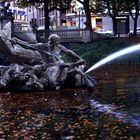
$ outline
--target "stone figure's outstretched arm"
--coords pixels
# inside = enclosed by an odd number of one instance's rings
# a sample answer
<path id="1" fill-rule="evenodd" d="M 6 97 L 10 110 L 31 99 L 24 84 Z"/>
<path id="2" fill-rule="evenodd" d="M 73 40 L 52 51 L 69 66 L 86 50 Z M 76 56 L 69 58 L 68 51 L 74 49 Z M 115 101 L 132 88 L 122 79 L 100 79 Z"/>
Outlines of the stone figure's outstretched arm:
<path id="1" fill-rule="evenodd" d="M 36 47 L 37 48 L 43 44 L 41 43 L 31 44 L 25 41 L 19 39 L 15 37 L 14 36 L 11 40 L 12 42 L 16 44 L 16 43 L 23 46 L 24 47 L 28 49 L 30 49 Z"/>
<path id="2" fill-rule="evenodd" d="M 16 44 L 16 43 L 20 45 L 24 48 L 37 51 L 44 55 L 45 55 L 50 58 L 51 58 L 54 62 L 56 58 L 57 59 L 54 55 L 48 52 L 41 49 L 40 49 L 43 44 L 44 43 L 41 43 L 31 44 L 25 41 L 23 41 L 17 38 L 13 37 L 12 40 L 12 42 Z"/>
<path id="3" fill-rule="evenodd" d="M 63 53 L 65 53 L 70 56 L 76 59 L 81 62 L 85 62 L 81 57 L 71 50 L 70 50 L 66 48 L 62 45 L 60 46 Z"/>

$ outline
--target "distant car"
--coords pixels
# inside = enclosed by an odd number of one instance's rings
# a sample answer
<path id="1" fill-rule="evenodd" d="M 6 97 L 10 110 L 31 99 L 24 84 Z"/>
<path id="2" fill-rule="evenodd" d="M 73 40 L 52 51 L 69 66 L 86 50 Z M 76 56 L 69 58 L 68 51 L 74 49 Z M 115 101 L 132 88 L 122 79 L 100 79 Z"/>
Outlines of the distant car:
<path id="1" fill-rule="evenodd" d="M 109 37 L 113 35 L 113 31 L 112 30 L 102 29 L 100 30 L 98 30 L 97 33 L 105 35 Z"/>
<path id="2" fill-rule="evenodd" d="M 139 34 L 140 36 L 140 27 L 137 27 L 136 31 L 138 36 Z M 130 29 L 129 36 L 133 36 L 134 32 L 135 31 L 131 30 Z"/>
<path id="3" fill-rule="evenodd" d="M 39 26 L 37 30 L 45 30 L 45 26 Z"/>

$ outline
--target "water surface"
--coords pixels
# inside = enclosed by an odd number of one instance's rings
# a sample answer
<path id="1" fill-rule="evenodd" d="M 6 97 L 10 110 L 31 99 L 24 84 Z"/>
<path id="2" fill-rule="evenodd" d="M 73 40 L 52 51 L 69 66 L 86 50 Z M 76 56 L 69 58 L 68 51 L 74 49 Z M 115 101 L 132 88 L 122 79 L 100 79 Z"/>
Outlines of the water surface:
<path id="1" fill-rule="evenodd" d="M 115 66 L 106 65 L 106 66 L 93 72 L 92 75 L 101 79 L 97 87 L 90 91 L 86 89 L 65 89 L 58 92 L 52 91 L 43 92 L 25 93 L 0 93 L 0 138 L 12 140 L 22 139 L 20 140 L 29 140 L 33 139 L 40 140 L 47 139 L 51 140 L 66 139 L 71 139 L 75 140 L 79 139 L 84 140 L 82 139 L 92 140 L 96 139 L 104 140 L 123 139 L 127 139 L 131 138 L 131 136 L 135 137 L 139 136 L 139 129 L 140 97 L 140 66 L 125 66 L 121 65 Z"/>

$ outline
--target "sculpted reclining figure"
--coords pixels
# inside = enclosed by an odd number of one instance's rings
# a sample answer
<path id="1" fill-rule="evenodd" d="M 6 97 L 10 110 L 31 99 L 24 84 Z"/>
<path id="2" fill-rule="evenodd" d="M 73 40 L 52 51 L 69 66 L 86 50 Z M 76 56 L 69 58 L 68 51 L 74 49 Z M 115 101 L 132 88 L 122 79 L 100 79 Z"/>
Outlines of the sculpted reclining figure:
<path id="1" fill-rule="evenodd" d="M 2 88 L 7 86 L 11 87 L 12 83 L 21 83 L 22 89 L 41 90 L 47 89 L 49 88 L 58 90 L 62 86 L 69 85 L 70 81 L 72 81 L 72 85 L 75 86 L 81 86 L 94 87 L 96 83 L 95 80 L 90 77 L 83 72 L 84 67 L 85 65 L 85 61 L 83 60 L 76 54 L 73 51 L 66 48 L 62 45 L 60 43 L 60 38 L 59 36 L 55 34 L 51 34 L 48 39 L 48 42 L 46 43 L 29 44 L 29 43 L 18 39 L 18 38 L 13 37 L 15 38 L 10 39 L 6 42 L 4 42 L 6 45 L 7 50 L 12 56 L 18 58 L 13 60 L 15 64 L 11 64 L 13 63 L 12 61 L 10 66 L 7 66 L 7 70 L 4 72 L 1 72 L 1 77 L 0 84 Z M 64 62 L 61 58 L 61 53 L 64 53 L 74 58 L 75 59 L 75 63 L 64 63 Z M 0 69 L 2 71 L 2 65 Z M 4 41 L 3 37 L 1 39 Z"/>

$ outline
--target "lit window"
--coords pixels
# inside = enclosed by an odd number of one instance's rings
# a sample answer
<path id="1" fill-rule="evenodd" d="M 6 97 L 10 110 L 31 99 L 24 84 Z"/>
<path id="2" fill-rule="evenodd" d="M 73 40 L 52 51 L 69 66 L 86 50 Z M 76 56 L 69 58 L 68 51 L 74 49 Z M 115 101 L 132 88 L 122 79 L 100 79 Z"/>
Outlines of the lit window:
<path id="1" fill-rule="evenodd" d="M 17 20 L 20 20 L 20 15 L 17 15 Z"/>

